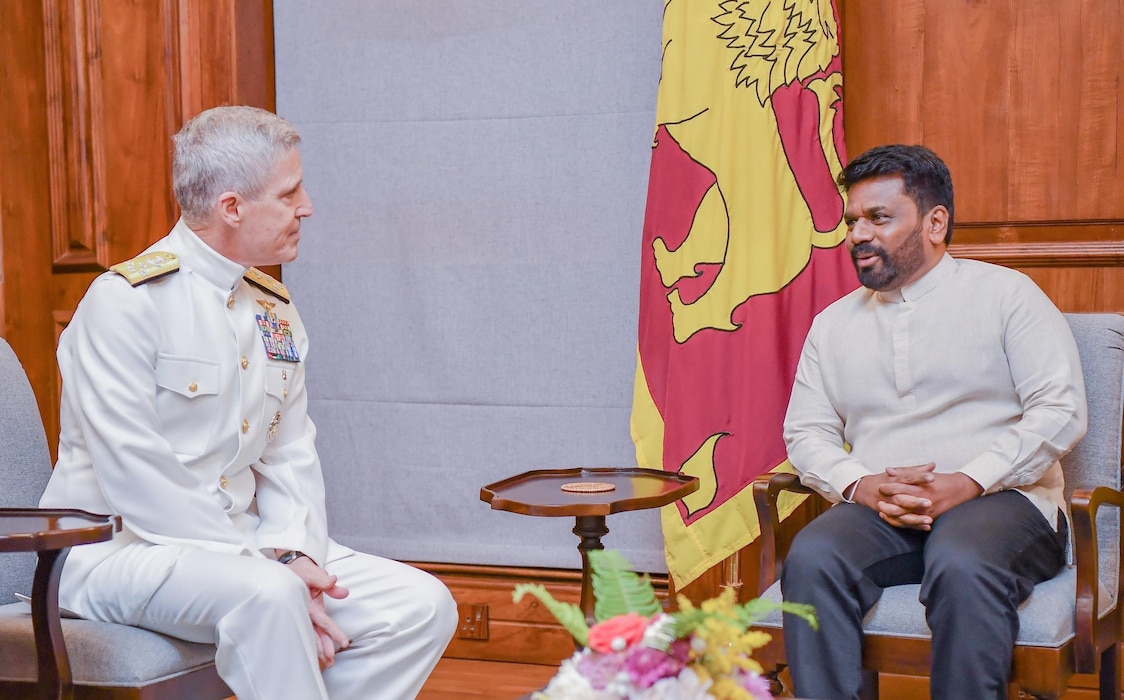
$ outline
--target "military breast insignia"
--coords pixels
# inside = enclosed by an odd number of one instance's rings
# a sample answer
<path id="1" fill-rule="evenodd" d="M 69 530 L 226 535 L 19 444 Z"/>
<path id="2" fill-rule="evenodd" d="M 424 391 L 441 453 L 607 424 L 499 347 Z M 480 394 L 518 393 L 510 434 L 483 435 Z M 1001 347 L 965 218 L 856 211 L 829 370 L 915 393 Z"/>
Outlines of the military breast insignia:
<path id="1" fill-rule="evenodd" d="M 267 441 L 272 441 L 276 436 L 278 428 L 277 426 L 281 419 L 281 412 L 277 411 L 270 422 L 267 431 Z"/>
<path id="2" fill-rule="evenodd" d="M 294 342 L 294 338 L 288 320 L 281 319 L 272 311 L 276 304 L 265 299 L 257 299 L 257 303 L 263 308 L 264 313 L 254 315 L 262 337 L 267 355 L 270 359 L 294 362 L 300 362 L 300 357 Z"/>
<path id="3" fill-rule="evenodd" d="M 168 252 L 155 251 L 141 255 L 130 260 L 112 266 L 110 270 L 122 276 L 134 287 L 160 278 L 180 270 L 180 265 L 176 255 Z"/>
<path id="4" fill-rule="evenodd" d="M 251 266 L 244 275 L 245 280 L 255 286 L 279 299 L 283 302 L 287 304 L 291 302 L 290 296 L 285 286 L 279 281 L 267 274 Z"/>

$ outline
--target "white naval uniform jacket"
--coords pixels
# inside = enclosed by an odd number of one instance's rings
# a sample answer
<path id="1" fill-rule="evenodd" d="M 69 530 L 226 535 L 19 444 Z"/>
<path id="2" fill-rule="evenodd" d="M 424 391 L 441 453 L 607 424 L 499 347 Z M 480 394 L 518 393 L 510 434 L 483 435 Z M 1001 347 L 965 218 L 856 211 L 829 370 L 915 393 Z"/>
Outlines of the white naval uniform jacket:
<path id="1" fill-rule="evenodd" d="M 123 532 L 107 543 L 73 548 L 64 571 L 62 593 L 77 590 L 88 571 L 104 558 L 140 541 L 158 545 L 178 545 L 237 555 L 258 556 L 273 548 L 301 550 L 323 565 L 328 554 L 323 478 L 314 443 L 315 427 L 307 415 L 304 363 L 309 343 L 295 306 L 245 280 L 246 268 L 223 257 L 200 240 L 181 220 L 167 236 L 147 250 L 175 253 L 181 266 L 177 272 L 133 286 L 123 276 L 109 271 L 94 280 L 60 339 L 58 361 L 63 381 L 59 459 L 40 504 L 45 507 L 65 507 L 122 515 Z M 289 324 L 300 362 L 269 358 L 255 316 L 270 311 Z M 170 555 L 156 565 L 166 571 L 145 571 L 158 586 L 173 564 L 175 548 L 169 548 Z"/>

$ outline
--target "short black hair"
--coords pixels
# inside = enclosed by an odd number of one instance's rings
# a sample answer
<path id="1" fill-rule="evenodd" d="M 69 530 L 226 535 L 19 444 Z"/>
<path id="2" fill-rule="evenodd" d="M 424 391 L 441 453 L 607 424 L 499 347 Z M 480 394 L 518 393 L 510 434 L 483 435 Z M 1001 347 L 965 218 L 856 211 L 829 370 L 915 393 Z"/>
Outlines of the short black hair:
<path id="1" fill-rule="evenodd" d="M 845 193 L 858 183 L 873 178 L 885 176 L 897 176 L 902 178 L 905 192 L 914 202 L 920 213 L 927 212 L 937 205 L 942 205 L 948 210 L 948 220 L 945 243 L 951 243 L 953 228 L 953 187 L 950 173 L 945 163 L 932 151 L 924 146 L 893 144 L 871 148 L 849 163 L 838 176 L 837 183 Z"/>

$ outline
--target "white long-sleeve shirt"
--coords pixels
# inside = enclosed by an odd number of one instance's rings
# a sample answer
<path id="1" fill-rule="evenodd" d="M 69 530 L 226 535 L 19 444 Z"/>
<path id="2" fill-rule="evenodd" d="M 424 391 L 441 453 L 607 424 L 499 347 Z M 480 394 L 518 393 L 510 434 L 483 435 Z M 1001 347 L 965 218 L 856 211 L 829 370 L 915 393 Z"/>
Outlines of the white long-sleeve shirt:
<path id="1" fill-rule="evenodd" d="M 887 467 L 935 463 L 937 473 L 964 472 L 989 493 L 1015 488 L 1028 497 L 1056 527 L 1057 508 L 1065 509 L 1060 459 L 1085 435 L 1087 419 L 1084 385 L 1075 341 L 1064 317 L 1032 280 L 1017 271 L 972 260 L 956 260 L 946 254 L 932 270 L 903 289 L 886 293 L 860 288 L 831 305 L 815 318 L 802 351 L 783 431 L 789 457 L 804 483 L 835 502 L 841 500 L 843 489 L 862 476 L 884 472 Z"/>

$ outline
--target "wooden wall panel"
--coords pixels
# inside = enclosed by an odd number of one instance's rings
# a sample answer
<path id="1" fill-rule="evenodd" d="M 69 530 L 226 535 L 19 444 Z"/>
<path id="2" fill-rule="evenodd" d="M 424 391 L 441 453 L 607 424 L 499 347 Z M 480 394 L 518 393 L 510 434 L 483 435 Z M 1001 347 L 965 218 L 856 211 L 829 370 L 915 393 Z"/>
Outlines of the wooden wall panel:
<path id="1" fill-rule="evenodd" d="M 0 9 L 0 129 L 0 254 L 4 270 L 0 282 L 0 333 L 10 341 L 24 364 L 36 392 L 52 451 L 57 441 L 59 388 L 54 358 L 57 333 L 96 274 L 116 262 L 133 256 L 169 230 L 178 213 L 170 187 L 171 137 L 187 118 L 210 106 L 239 103 L 274 108 L 271 0 L 3 0 Z"/>
<path id="2" fill-rule="evenodd" d="M 105 247 L 105 167 L 101 97 L 103 93 L 100 3 L 96 0 L 43 0 L 44 25 L 43 41 L 46 48 L 47 104 L 50 172 L 50 191 L 53 264 L 56 270 L 79 271 L 104 268 L 109 264 Z"/>
<path id="3" fill-rule="evenodd" d="M 1062 4 L 1045 0 L 1000 0 L 984 3 L 967 0 L 855 1 L 843 2 L 845 132 L 850 155 L 883 142 L 922 142 L 938 151 L 954 171 L 957 187 L 957 219 L 968 222 L 1121 220 L 1116 194 L 1124 187 L 1124 170 L 1118 168 L 1117 142 L 1121 128 L 1118 85 L 1124 73 L 1124 8 L 1110 0 L 1084 0 Z M 871 42 L 872 37 L 901 39 Z"/>
<path id="4" fill-rule="evenodd" d="M 846 142 L 852 157 L 870 146 L 891 142 L 924 143 L 943 156 L 953 172 L 956 191 L 956 224 L 952 253 L 1025 269 L 1067 310 L 1124 310 L 1120 269 L 1124 256 L 1124 170 L 1118 144 L 1124 128 L 1119 87 L 1124 80 L 1124 6 L 1113 0 L 1081 0 L 1065 3 L 1042 0 L 909 0 L 902 2 L 845 0 L 842 5 Z M 1062 285 L 1079 283 L 1080 294 Z"/>
<path id="5" fill-rule="evenodd" d="M 53 333 L 53 298 L 44 289 L 43 280 L 50 277 L 52 265 L 50 187 L 48 152 L 46 66 L 44 41 L 44 12 L 40 0 L 5 0 L 0 12 L 0 118 L 0 224 L 0 329 L 23 363 L 45 415 L 53 406 L 50 393 L 54 380 Z M 57 438 L 57 430 L 48 425 L 47 432 Z"/>
<path id="6" fill-rule="evenodd" d="M 1048 293 L 1061 310 L 1069 312 L 1097 311 L 1116 312 L 1124 312 L 1124 285 L 1121 278 L 1121 268 L 1115 267 L 1075 268 L 1069 267 L 1037 267 L 1033 268 L 1019 268 L 1038 283 L 1040 287 Z"/>
<path id="7" fill-rule="evenodd" d="M 120 0 L 100 0 L 103 6 L 102 41 L 104 131 L 100 136 L 105 145 L 107 169 L 106 177 L 109 190 L 105 267 L 134 256 L 152 241 L 166 233 L 177 216 L 170 180 L 171 159 L 169 129 L 181 122 L 173 92 L 175 86 L 165 68 L 169 2 L 124 2 Z"/>
<path id="8" fill-rule="evenodd" d="M 997 3 L 970 3 L 956 0 L 939 9 L 931 0 L 926 0 L 920 9 L 923 19 L 912 51 L 900 47 L 922 70 L 917 80 L 893 87 L 913 94 L 922 107 L 909 124 L 893 119 L 894 130 L 909 131 L 908 135 L 882 134 L 881 142 L 903 140 L 932 146 L 949 164 L 955 174 L 957 219 L 970 211 L 975 219 L 1003 220 L 1009 204 L 1006 191 L 1001 187 L 985 194 L 967 184 L 961 174 L 967 172 L 979 182 L 1001 183 L 1006 181 L 1008 132 L 1013 116 L 1003 103 L 1008 81 L 1004 57 L 1010 53 L 1012 3 L 1002 0 Z M 859 83 L 858 120 L 864 111 L 880 109 L 877 91 L 864 89 L 862 72 L 853 70 Z M 905 58 L 897 48 L 882 47 L 880 59 Z M 863 17 L 852 17 L 851 36 L 863 33 Z M 986 133 L 987 148 L 960 138 L 959 133 L 975 135 L 980 141 Z M 992 71 L 979 65 L 988 56 L 997 57 Z M 848 102 L 847 82 L 852 79 L 844 63 L 844 101 Z M 868 146 L 855 144 L 854 157 Z M 892 14 L 895 10 L 879 1 L 880 8 Z M 850 53 L 844 45 L 844 62 Z M 864 3 L 851 3 L 847 6 L 861 7 Z"/>
<path id="9" fill-rule="evenodd" d="M 174 58 L 178 87 L 178 97 L 182 114 L 188 117 L 210 107 L 226 104 L 248 104 L 274 109 L 275 101 L 273 23 L 272 0 L 164 0 L 171 5 L 170 11 L 179 29 L 172 38 L 177 48 Z"/>

